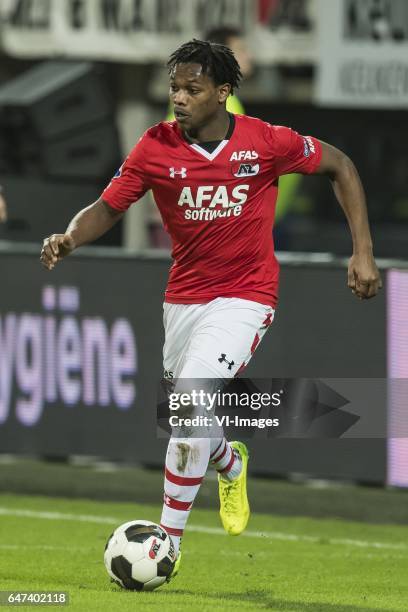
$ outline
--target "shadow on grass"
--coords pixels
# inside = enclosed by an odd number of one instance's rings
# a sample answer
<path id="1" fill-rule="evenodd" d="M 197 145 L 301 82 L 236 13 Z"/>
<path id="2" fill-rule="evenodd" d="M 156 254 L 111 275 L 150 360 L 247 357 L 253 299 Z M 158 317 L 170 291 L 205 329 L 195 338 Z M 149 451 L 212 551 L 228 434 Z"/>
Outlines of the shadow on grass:
<path id="1" fill-rule="evenodd" d="M 198 597 L 210 600 L 217 600 L 221 609 L 223 600 L 235 601 L 239 602 L 242 609 L 245 609 L 245 604 L 253 603 L 258 605 L 260 609 L 265 609 L 280 610 L 289 612 L 394 612 L 389 608 L 385 609 L 368 607 L 363 605 L 340 605 L 337 603 L 330 603 L 294 601 L 275 599 L 272 594 L 254 590 L 249 590 L 245 592 L 227 592 L 211 593 L 205 594 L 200 592 Z M 163 595 L 198 596 L 196 592 L 185 589 L 175 589 L 160 593 Z"/>

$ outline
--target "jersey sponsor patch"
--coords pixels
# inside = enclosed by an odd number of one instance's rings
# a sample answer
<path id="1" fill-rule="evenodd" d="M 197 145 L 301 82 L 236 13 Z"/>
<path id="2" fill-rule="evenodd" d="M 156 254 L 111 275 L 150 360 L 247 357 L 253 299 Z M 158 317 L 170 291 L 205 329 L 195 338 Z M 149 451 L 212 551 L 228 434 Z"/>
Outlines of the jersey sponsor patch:
<path id="1" fill-rule="evenodd" d="M 217 219 L 223 219 L 233 217 L 239 217 L 241 214 L 243 209 L 242 205 L 237 205 L 232 208 L 226 209 L 211 209 L 207 208 L 195 209 L 193 210 L 189 208 L 184 212 L 184 217 L 186 220 L 197 221 L 213 221 Z"/>
<path id="2" fill-rule="evenodd" d="M 249 185 L 236 185 L 231 191 L 226 185 L 211 186 L 200 186 L 195 190 L 188 186 L 184 187 L 181 192 L 178 202 L 178 206 L 182 207 L 184 211 L 184 217 L 186 220 L 199 221 L 212 221 L 221 218 L 228 218 L 232 216 L 236 217 L 241 215 L 245 203 L 248 197 Z"/>
<path id="3" fill-rule="evenodd" d="M 231 156 L 229 161 L 242 161 L 253 160 L 258 159 L 258 154 L 256 151 L 252 150 L 253 151 L 245 150 L 240 150 L 242 151 L 237 151 L 233 152 Z"/>
<path id="4" fill-rule="evenodd" d="M 201 185 L 194 191 L 189 185 L 183 188 L 180 194 L 178 202 L 178 206 L 183 206 L 187 205 L 191 208 L 199 208 L 203 207 L 211 209 L 219 207 L 224 208 L 229 208 L 244 204 L 247 200 L 248 196 L 249 185 L 236 185 L 231 191 L 224 185 L 212 186 L 214 185 Z"/>

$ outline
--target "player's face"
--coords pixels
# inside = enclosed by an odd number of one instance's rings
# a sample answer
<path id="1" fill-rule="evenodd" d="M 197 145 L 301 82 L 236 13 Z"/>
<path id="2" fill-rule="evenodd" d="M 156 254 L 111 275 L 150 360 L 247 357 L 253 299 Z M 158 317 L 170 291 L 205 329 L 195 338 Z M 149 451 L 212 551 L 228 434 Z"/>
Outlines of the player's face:
<path id="1" fill-rule="evenodd" d="M 198 129 L 204 126 L 215 117 L 226 100 L 230 92 L 230 84 L 219 85 L 215 85 L 211 78 L 202 72 L 202 68 L 200 64 L 192 63 L 179 63 L 175 67 L 170 76 L 170 99 L 174 106 L 174 111 L 175 117 L 179 125 L 183 130 L 188 131 Z"/>

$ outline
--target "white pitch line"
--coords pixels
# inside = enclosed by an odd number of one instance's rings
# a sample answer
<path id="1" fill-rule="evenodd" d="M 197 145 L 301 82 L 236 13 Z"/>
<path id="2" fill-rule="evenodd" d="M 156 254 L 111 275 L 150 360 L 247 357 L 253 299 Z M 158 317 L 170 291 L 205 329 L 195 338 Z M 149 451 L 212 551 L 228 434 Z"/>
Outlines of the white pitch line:
<path id="1" fill-rule="evenodd" d="M 391 543 L 359 540 L 344 538 L 327 538 L 323 536 L 312 536 L 270 531 L 249 531 L 242 532 L 241 537 L 270 539 L 291 542 L 304 542 L 311 543 L 352 546 L 362 548 L 369 548 L 395 550 L 408 552 L 408 545 L 401 543 L 395 544 Z M 62 513 L 58 512 L 25 510 L 0 507 L 0 515 L 9 516 L 33 518 L 49 520 L 61 520 L 102 524 L 118 525 L 124 520 L 118 518 L 107 516 Z M 223 529 L 214 527 L 209 527 L 192 524 L 188 526 L 188 531 L 216 535 L 227 535 Z"/>
<path id="2" fill-rule="evenodd" d="M 111 524 L 115 524 L 119 521 L 115 517 L 92 515 L 72 514 L 44 511 L 37 511 L 17 509 L 13 509 L 4 507 L 0 507 L 0 515 L 7 515 L 19 517 L 24 517 L 54 520 L 62 520 L 97 523 Z"/>
<path id="3" fill-rule="evenodd" d="M 67 551 L 79 551 L 88 552 L 91 550 L 89 547 L 67 546 L 42 545 L 28 544 L 0 544 L 0 550 L 19 550 L 23 549 L 26 550 L 34 550 Z"/>
<path id="4" fill-rule="evenodd" d="M 380 542 L 374 542 L 342 538 L 327 538 L 324 536 L 314 536 L 302 535 L 279 532 L 244 531 L 241 536 L 253 538 L 260 538 L 286 541 L 301 542 L 316 543 L 352 546 L 363 548 L 390 549 L 391 550 L 408 551 L 408 546 L 402 543 L 396 544 Z M 194 525 L 189 526 L 187 530 L 202 533 L 227 535 L 223 529 Z"/>

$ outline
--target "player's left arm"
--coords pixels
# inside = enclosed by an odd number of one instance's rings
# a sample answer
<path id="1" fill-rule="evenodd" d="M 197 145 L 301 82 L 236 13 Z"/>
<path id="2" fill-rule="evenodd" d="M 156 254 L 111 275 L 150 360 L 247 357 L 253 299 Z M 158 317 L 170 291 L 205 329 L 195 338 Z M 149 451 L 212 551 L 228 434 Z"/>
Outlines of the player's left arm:
<path id="1" fill-rule="evenodd" d="M 314 173 L 328 176 L 331 181 L 337 199 L 345 213 L 351 233 L 353 245 L 353 253 L 348 265 L 348 285 L 356 296 L 362 299 L 368 299 L 374 297 L 382 286 L 381 278 L 373 254 L 373 247 L 368 218 L 365 194 L 357 169 L 349 157 L 335 147 L 320 141 L 322 152 L 320 163 Z"/>

